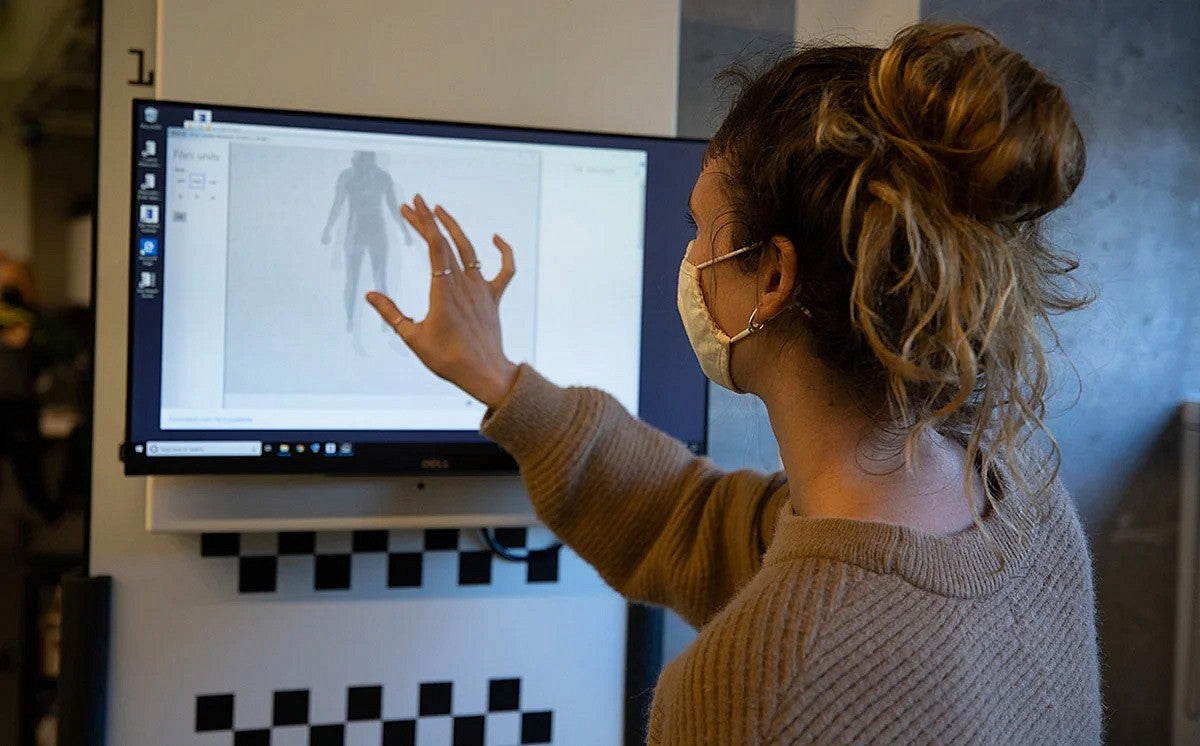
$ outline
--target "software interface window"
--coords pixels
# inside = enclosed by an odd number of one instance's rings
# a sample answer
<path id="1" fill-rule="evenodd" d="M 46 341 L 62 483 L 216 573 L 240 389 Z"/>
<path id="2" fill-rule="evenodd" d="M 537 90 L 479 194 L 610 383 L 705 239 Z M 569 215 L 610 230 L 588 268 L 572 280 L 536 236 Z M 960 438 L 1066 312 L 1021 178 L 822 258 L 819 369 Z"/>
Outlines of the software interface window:
<path id="1" fill-rule="evenodd" d="M 167 138 L 166 203 L 160 219 L 165 229 L 161 427 L 165 430 L 214 429 L 475 430 L 485 408 L 428 371 L 362 299 L 367 289 L 386 291 L 406 313 L 420 320 L 426 312 L 431 278 L 428 250 L 420 236 L 398 216 L 398 204 L 418 193 L 451 211 L 473 242 L 488 278 L 500 268 L 490 236 L 497 232 L 514 247 L 518 271 L 500 306 L 505 349 L 512 360 L 529 362 L 558 383 L 602 386 L 637 412 L 646 166 L 646 151 L 558 146 L 216 123 L 200 128 L 171 128 Z"/>

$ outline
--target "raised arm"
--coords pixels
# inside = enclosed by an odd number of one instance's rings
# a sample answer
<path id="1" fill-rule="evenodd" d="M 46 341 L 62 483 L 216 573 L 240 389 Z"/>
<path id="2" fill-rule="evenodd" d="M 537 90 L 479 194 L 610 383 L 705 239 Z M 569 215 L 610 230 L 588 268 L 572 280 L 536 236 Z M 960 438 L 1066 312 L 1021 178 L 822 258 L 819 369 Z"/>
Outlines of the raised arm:
<path id="1" fill-rule="evenodd" d="M 498 304 L 515 271 L 512 248 L 496 235 L 494 242 L 501 254 L 502 269 L 495 279 L 483 278 L 475 251 L 455 220 L 444 210 L 430 211 L 419 195 L 401 211 L 429 245 L 432 274 L 428 316 L 419 322 L 404 315 L 387 296 L 372 291 L 366 298 L 431 372 L 453 383 L 489 407 L 482 430 L 517 458 L 538 514 L 616 588 L 630 597 L 673 607 L 693 624 L 702 624 L 753 574 L 772 531 L 783 491 L 780 478 L 751 472 L 724 473 L 664 434 L 633 418 L 612 397 L 592 389 L 561 389 L 526 366 L 516 366 L 503 354 Z M 440 220 L 458 249 L 457 257 L 440 230 Z"/>
<path id="2" fill-rule="evenodd" d="M 671 607 L 693 625 L 700 626 L 719 610 L 757 571 L 786 493 L 781 476 L 749 471 L 723 472 L 706 459 L 694 456 L 679 442 L 633 417 L 612 397 L 595 389 L 558 388 L 527 366 L 523 366 L 508 397 L 486 417 L 481 431 L 515 456 L 538 515 L 557 535 L 597 569 L 608 583 L 628 598 Z"/>

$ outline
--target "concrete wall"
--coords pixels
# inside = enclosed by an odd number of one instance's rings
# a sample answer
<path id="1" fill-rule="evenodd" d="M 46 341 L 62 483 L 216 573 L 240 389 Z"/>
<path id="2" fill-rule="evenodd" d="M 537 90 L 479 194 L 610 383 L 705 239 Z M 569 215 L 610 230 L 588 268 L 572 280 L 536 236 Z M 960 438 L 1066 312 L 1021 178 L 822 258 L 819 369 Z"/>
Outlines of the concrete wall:
<path id="1" fill-rule="evenodd" d="M 1184 395 L 1200 391 L 1200 248 L 1196 227 L 1200 212 L 1200 86 L 1191 71 L 1200 70 L 1200 5 L 1192 0 L 1007 0 L 924 0 L 924 14 L 982 22 L 1049 72 L 1066 88 L 1090 149 L 1087 176 L 1055 228 L 1057 242 L 1079 253 L 1088 275 L 1100 290 L 1100 302 L 1060 324 L 1067 353 L 1078 369 L 1081 389 L 1065 365 L 1058 367 L 1063 390 L 1050 424 L 1063 446 L 1063 479 L 1074 494 L 1091 536 L 1096 563 L 1104 678 L 1111 743 L 1159 743 L 1165 741 L 1169 720 L 1178 488 L 1178 406 Z"/>
<path id="2" fill-rule="evenodd" d="M 1065 86 L 1089 144 L 1089 171 L 1074 200 L 1056 220 L 1054 240 L 1081 255 L 1084 277 L 1101 291 L 1099 302 L 1059 324 L 1068 357 L 1080 377 L 1063 360 L 1057 363 L 1058 392 L 1050 424 L 1063 446 L 1063 476 L 1085 520 L 1095 552 L 1108 727 L 1112 743 L 1161 742 L 1168 736 L 1177 519 L 1178 405 L 1183 396 L 1200 391 L 1200 252 L 1195 225 L 1200 217 L 1200 90 L 1191 71 L 1200 69 L 1200 4 L 1187 0 L 1146 3 L 1133 0 L 923 0 L 920 15 L 975 21 L 996 30 L 1005 42 L 1029 56 Z M 913 2 L 797 0 L 792 24 L 786 19 L 791 3 L 756 0 L 735 15 L 713 2 L 686 0 L 681 35 L 679 133 L 707 137 L 719 123 L 722 109 L 711 84 L 712 75 L 737 57 L 778 47 L 793 24 L 798 39 L 837 35 L 881 41 Z M 774 468 L 773 440 L 758 403 L 715 389 L 710 414 L 713 458 L 724 465 Z M 668 652 L 687 641 L 686 630 L 673 621 L 668 623 Z"/>

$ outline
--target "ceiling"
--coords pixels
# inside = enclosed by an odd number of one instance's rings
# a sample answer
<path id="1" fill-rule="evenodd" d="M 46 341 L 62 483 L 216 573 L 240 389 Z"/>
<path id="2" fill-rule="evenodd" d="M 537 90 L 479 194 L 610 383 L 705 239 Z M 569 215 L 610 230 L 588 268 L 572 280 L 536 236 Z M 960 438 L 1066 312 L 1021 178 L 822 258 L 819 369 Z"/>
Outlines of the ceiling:
<path id="1" fill-rule="evenodd" d="M 94 124 L 97 39 L 99 0 L 0 0 L 0 132 L 23 131 L 28 135 L 40 132 L 46 135 L 91 136 Z"/>

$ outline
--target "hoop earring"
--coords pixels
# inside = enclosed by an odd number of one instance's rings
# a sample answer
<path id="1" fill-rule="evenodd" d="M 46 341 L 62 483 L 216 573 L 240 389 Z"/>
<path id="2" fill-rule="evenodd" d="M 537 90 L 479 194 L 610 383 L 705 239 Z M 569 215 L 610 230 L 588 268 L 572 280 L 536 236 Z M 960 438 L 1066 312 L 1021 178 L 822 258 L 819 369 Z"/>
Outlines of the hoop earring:
<path id="1" fill-rule="evenodd" d="M 748 332 L 753 333 L 761 330 L 765 326 L 765 322 L 756 322 L 755 320 L 758 309 L 757 306 L 752 312 L 749 318 L 747 326 Z"/>

